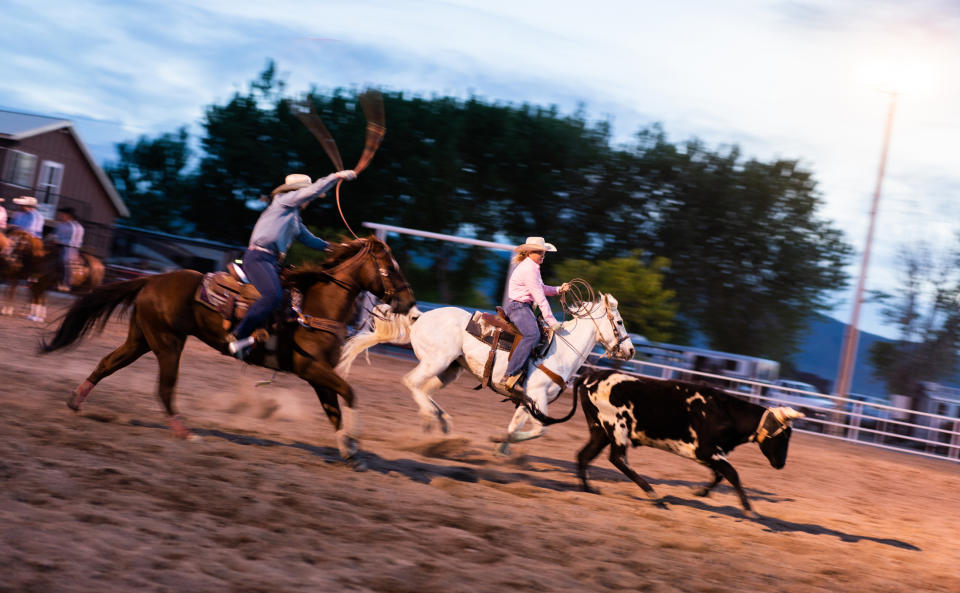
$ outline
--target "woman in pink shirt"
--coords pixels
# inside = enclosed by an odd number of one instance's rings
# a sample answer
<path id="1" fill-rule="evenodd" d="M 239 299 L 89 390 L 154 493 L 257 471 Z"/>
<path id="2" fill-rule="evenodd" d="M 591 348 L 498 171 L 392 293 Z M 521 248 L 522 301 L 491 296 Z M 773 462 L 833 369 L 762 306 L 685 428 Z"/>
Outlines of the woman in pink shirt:
<path id="1" fill-rule="evenodd" d="M 534 302 L 540 310 L 544 320 L 550 329 L 555 330 L 561 327 L 553 315 L 546 297 L 560 294 L 569 288 L 568 282 L 558 287 L 543 284 L 539 268 L 547 251 L 556 252 L 556 246 L 546 242 L 543 237 L 528 237 L 525 243 L 515 248 L 514 262 L 517 264 L 510 277 L 508 284 L 508 295 L 509 301 L 506 306 L 506 314 L 523 336 L 509 361 L 505 375 L 499 387 L 508 391 L 520 391 L 517 385 L 522 376 L 530 353 L 539 340 L 540 332 L 533 308 Z"/>

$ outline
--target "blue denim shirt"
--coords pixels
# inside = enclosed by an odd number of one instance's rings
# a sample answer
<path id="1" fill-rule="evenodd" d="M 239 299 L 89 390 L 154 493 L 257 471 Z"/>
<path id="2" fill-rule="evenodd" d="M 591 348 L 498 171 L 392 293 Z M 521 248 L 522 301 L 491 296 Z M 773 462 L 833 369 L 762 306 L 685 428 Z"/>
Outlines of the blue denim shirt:
<path id="1" fill-rule="evenodd" d="M 256 245 L 273 251 L 282 257 L 290 247 L 295 238 L 309 247 L 320 250 L 326 249 L 327 242 L 311 233 L 302 222 L 300 215 L 301 206 L 311 201 L 334 185 L 339 180 L 336 175 L 332 174 L 316 181 L 304 188 L 276 195 L 269 206 L 262 212 L 251 234 L 250 245 Z"/>
<path id="2" fill-rule="evenodd" d="M 9 226 L 18 228 L 28 232 L 38 238 L 42 238 L 42 234 L 44 225 L 44 219 L 42 214 L 36 210 L 20 211 L 13 215 L 9 222 Z"/>

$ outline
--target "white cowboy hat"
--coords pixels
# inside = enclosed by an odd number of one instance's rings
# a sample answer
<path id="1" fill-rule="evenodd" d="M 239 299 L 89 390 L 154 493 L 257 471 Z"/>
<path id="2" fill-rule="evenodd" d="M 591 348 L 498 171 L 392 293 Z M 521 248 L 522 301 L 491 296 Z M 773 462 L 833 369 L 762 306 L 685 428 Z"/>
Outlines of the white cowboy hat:
<path id="1" fill-rule="evenodd" d="M 307 175 L 303 174 L 290 174 L 285 177 L 285 181 L 283 185 L 279 186 L 272 191 L 270 195 L 292 191 L 309 186 L 312 182 L 311 178 Z"/>
<path id="2" fill-rule="evenodd" d="M 553 244 L 546 242 L 543 237 L 537 237 L 527 237 L 524 244 L 518 245 L 514 250 L 519 252 L 526 251 L 543 251 L 556 252 L 557 250 Z"/>
<path id="3" fill-rule="evenodd" d="M 32 207 L 37 207 L 37 201 L 35 197 L 31 196 L 21 196 L 13 199 L 13 203 L 23 206 Z"/>

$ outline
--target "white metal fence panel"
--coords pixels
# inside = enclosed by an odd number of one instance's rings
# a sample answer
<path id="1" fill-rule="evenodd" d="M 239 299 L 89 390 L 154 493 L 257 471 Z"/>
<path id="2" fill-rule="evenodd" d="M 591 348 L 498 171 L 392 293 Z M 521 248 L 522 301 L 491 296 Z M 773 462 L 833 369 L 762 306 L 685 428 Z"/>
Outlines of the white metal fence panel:
<path id="1" fill-rule="evenodd" d="M 925 456 L 960 461 L 960 419 L 892 406 L 874 398 L 859 396 L 848 398 L 816 393 L 758 382 L 638 360 L 617 362 L 592 356 L 585 368 L 616 368 L 624 373 L 661 379 L 680 379 L 706 382 L 718 386 L 735 395 L 764 406 L 788 405 L 805 413 L 805 418 L 794 423 L 795 429 L 801 432 L 816 433 L 834 439 L 867 444 L 873 446 Z"/>

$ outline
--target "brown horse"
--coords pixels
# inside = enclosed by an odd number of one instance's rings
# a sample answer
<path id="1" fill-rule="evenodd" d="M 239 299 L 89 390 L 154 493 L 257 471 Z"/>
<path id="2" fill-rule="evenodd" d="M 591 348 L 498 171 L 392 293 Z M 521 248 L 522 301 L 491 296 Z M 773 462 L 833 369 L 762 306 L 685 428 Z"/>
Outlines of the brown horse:
<path id="1" fill-rule="evenodd" d="M 3 261 L 0 267 L 0 279 L 8 281 L 5 303 L 0 311 L 5 315 L 13 315 L 16 303 L 16 291 L 20 283 L 24 283 L 30 290 L 31 307 L 27 319 L 44 322 L 46 314 L 46 293 L 58 284 L 62 276 L 62 270 L 60 264 L 60 245 L 45 244 L 39 239 L 22 230 L 12 230 L 6 238 L 6 244 L 3 250 Z M 93 255 L 81 253 L 72 269 L 71 278 L 71 290 L 91 289 L 103 283 L 105 269 L 103 263 Z"/>
<path id="2" fill-rule="evenodd" d="M 385 301 L 395 313 L 414 316 L 419 313 L 414 296 L 387 245 L 373 236 L 333 246 L 330 258 L 322 266 L 284 272 L 284 285 L 301 296 L 298 322 L 284 326 L 277 332 L 278 344 L 274 368 L 295 373 L 312 386 L 335 430 L 341 455 L 346 462 L 361 470 L 355 426 L 355 395 L 350 385 L 334 372 L 345 334 L 345 322 L 350 319 L 359 293 L 365 289 Z M 180 439 L 192 436 L 174 406 L 174 392 L 182 350 L 188 336 L 193 336 L 223 353 L 229 353 L 224 317 L 194 299 L 204 277 L 200 272 L 181 270 L 148 277 L 108 284 L 79 297 L 65 315 L 51 340 L 41 345 L 41 352 L 50 352 L 71 345 L 96 326 L 101 329 L 115 309 L 133 307 L 126 342 L 103 358 L 91 374 L 72 392 L 67 402 L 70 408 L 78 410 L 98 382 L 151 351 L 156 355 L 159 365 L 158 395 L 166 411 L 171 429 Z M 252 364 L 265 365 L 267 355 L 259 344 L 245 360 Z M 347 408 L 341 412 L 337 395 L 344 399 Z"/>

